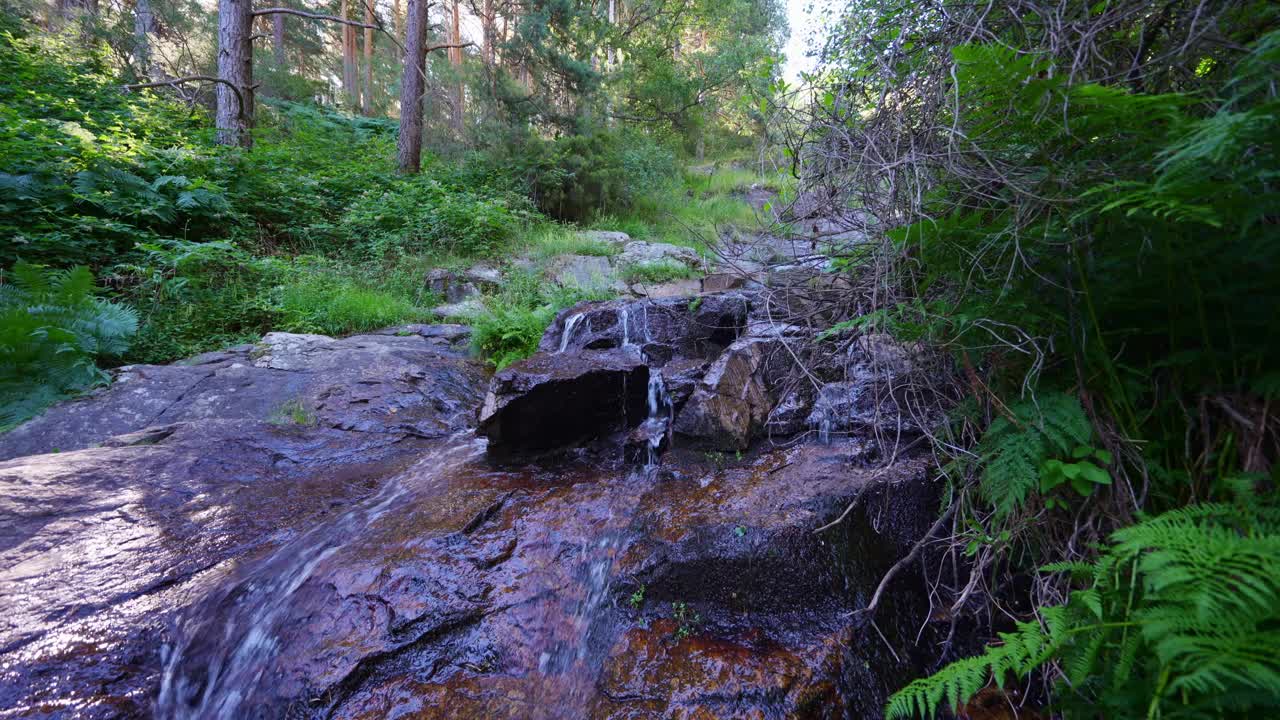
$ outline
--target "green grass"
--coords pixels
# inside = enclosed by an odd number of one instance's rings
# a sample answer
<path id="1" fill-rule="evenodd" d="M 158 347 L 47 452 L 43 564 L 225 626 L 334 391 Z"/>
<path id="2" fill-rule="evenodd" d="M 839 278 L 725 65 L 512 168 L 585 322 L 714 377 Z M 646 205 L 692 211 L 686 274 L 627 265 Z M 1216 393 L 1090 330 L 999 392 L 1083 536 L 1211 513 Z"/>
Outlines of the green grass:
<path id="1" fill-rule="evenodd" d="M 585 237 L 572 227 L 551 223 L 545 223 L 534 226 L 517 241 L 517 246 L 522 248 L 540 263 L 560 255 L 610 256 L 620 252 L 621 248 L 609 243 L 602 242 Z"/>
<path id="2" fill-rule="evenodd" d="M 296 398 L 285 402 L 272 411 L 267 420 L 270 424 L 281 426 L 287 426 L 291 425 L 307 427 L 315 424 L 317 420 L 316 414 L 301 401 Z"/>
<path id="3" fill-rule="evenodd" d="M 589 225 L 595 229 L 623 231 L 637 239 L 690 247 L 706 254 L 708 243 L 729 228 L 744 230 L 760 227 L 760 217 L 741 196 L 732 193 L 761 179 L 744 171 L 734 171 L 731 180 L 713 182 L 706 175 L 686 174 L 684 186 L 656 191 L 643 197 L 626 213 L 597 216 Z"/>
<path id="4" fill-rule="evenodd" d="M 405 276 L 401 270 L 383 275 L 369 274 L 357 280 L 350 272 L 332 263 L 320 262 L 313 268 L 305 268 L 295 274 L 289 274 L 283 284 L 275 288 L 275 306 L 281 317 L 277 324 L 280 329 L 293 332 L 309 332 L 330 335 L 342 335 L 378 329 L 392 325 L 431 320 L 430 309 L 414 303 L 427 297 L 418 289 L 404 286 Z M 423 283 L 419 274 L 417 284 Z"/>
<path id="5" fill-rule="evenodd" d="M 526 272 L 514 272 L 509 275 L 507 282 L 499 293 L 486 298 L 483 312 L 472 319 L 472 343 L 474 351 L 499 370 L 534 353 L 544 332 L 559 311 L 585 300 L 608 300 L 615 296 L 610 290 L 601 289 L 562 288 L 551 286 L 538 275 Z"/>
<path id="6" fill-rule="evenodd" d="M 655 284 L 699 277 L 701 274 L 681 263 L 670 261 L 656 261 L 636 264 L 623 268 L 621 272 L 622 279 L 629 284 L 634 283 L 650 283 Z"/>

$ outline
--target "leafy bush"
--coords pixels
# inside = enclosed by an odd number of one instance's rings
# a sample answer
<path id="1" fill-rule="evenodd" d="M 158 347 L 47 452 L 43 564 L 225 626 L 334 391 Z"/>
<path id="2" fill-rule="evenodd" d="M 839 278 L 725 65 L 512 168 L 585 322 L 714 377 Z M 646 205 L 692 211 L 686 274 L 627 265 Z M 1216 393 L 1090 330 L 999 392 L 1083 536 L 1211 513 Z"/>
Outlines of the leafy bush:
<path id="1" fill-rule="evenodd" d="M 113 270 L 121 296 L 139 310 L 142 320 L 141 331 L 125 359 L 141 363 L 162 363 L 235 344 L 255 341 L 277 322 L 278 312 L 266 299 L 266 293 L 280 282 L 287 272 L 287 264 L 277 260 L 257 258 L 227 242 L 198 243 L 178 240 L 162 240 L 140 245 L 141 257 L 135 262 L 118 264 Z"/>
<path id="2" fill-rule="evenodd" d="M 93 273 L 83 266 L 64 271 L 51 270 L 19 262 L 12 270 L 12 284 L 0 285 L 0 430 L 4 430 L 35 415 L 56 400 L 105 382 L 108 376 L 95 365 L 97 359 L 123 354 L 138 325 L 137 316 L 131 309 L 95 296 Z"/>
<path id="3" fill-rule="evenodd" d="M 344 236 L 352 238 L 370 253 L 377 256 L 411 253 L 444 253 L 475 256 L 492 254 L 508 242 L 518 226 L 530 219 L 529 209 L 517 197 L 509 195 L 485 196 L 452 189 L 431 178 L 418 177 L 403 180 L 386 188 L 367 192 L 356 198 L 341 220 L 340 231 Z"/>
<path id="4" fill-rule="evenodd" d="M 0 72 L 7 80 L 0 85 L 0 239 L 0 265 L 9 265 L 19 259 L 66 266 L 79 263 L 102 266 L 131 251 L 135 242 L 169 235 L 215 231 L 231 219 L 223 188 L 213 169 L 213 151 L 192 149 L 196 138 L 207 137 L 199 115 L 149 93 L 123 94 L 110 74 L 105 55 L 75 46 L 60 36 L 0 33 Z"/>
<path id="5" fill-rule="evenodd" d="M 310 255 L 294 259 L 258 258 L 226 242 L 167 241 L 146 246 L 143 261 L 115 267 L 123 295 L 142 311 L 142 329 L 127 358 L 135 362 L 161 363 L 238 343 L 252 342 L 271 329 L 341 335 L 429 318 L 428 307 L 436 301 L 422 285 L 425 264 L 412 258 L 402 258 L 392 265 L 342 263 Z"/>
<path id="6" fill-rule="evenodd" d="M 610 292 L 602 289 L 550 288 L 537 276 L 531 273 L 516 273 L 511 276 L 500 294 L 486 298 L 484 311 L 472 320 L 472 344 L 475 351 L 499 369 L 535 353 L 546 329 L 559 311 L 584 300 L 605 300 L 613 297 Z"/>
<path id="7" fill-rule="evenodd" d="M 643 137 L 598 131 L 590 134 L 566 136 L 549 141 L 534 137 L 527 138 L 523 145 L 513 150 L 508 161 L 527 192 L 542 212 L 554 218 L 570 221 L 588 221 L 593 215 L 631 208 L 642 193 L 668 187 L 675 176 L 674 154 Z"/>
<path id="8" fill-rule="evenodd" d="M 1107 549 L 1095 562 L 1048 565 L 1046 572 L 1067 572 L 1089 584 L 1071 593 L 1068 603 L 1039 610 L 1040 619 L 1021 623 L 981 655 L 954 662 L 931 677 L 914 681 L 891 698 L 886 714 L 889 719 L 936 715 L 940 709 L 958 707 L 990 682 L 999 688 L 1011 679 L 1022 679 L 1048 661 L 1056 662 L 1065 670 L 1058 697 L 1068 717 L 1132 718 L 1273 717 L 1280 709 L 1280 512 L 1246 493 L 1247 500 L 1238 504 L 1192 505 L 1115 532 Z"/>
<path id="9" fill-rule="evenodd" d="M 1017 606 L 1042 608 L 985 654 L 910 685 L 890 706 L 891 716 L 954 710 L 988 682 L 1012 673 L 1057 682 L 1056 697 L 1066 717 L 1269 717 L 1280 683 L 1276 662 L 1276 567 L 1274 514 L 1243 518 L 1185 505 L 1223 500 L 1230 479 L 1243 472 L 1274 473 L 1280 445 L 1273 431 L 1280 364 L 1273 309 L 1280 304 L 1280 193 L 1275 185 L 1280 102 L 1274 79 L 1280 59 L 1280 30 L 1226 13 L 1215 16 L 1221 32 L 1240 43 L 1230 52 L 1199 40 L 1182 2 L 1167 6 L 1174 21 L 1155 29 L 1138 1 L 1099 14 L 1081 5 L 1068 22 L 1093 29 L 1064 44 L 1032 15 L 995 10 L 978 18 L 962 3 L 948 3 L 957 24 L 905 31 L 897 13 L 912 6 L 892 1 L 868 11 L 869 27 L 852 27 L 841 78 L 821 104 L 824 127 L 852 148 L 829 178 L 867 211 L 863 229 L 876 239 L 877 286 L 889 289 L 878 329 L 923 339 L 954 353 L 957 368 L 949 391 L 976 398 L 974 414 L 938 450 L 976 443 L 980 460 L 954 476 L 959 523 L 983 539 L 970 543 L 972 582 Z M 1108 537 L 1113 541 L 1094 566 L 1093 586 L 1059 607 L 1066 579 L 1042 577 L 1027 604 L 1008 575 L 1080 552 Z M 1139 58 L 1126 78 L 1109 70 L 1114 51 Z M 855 97 L 882 97 L 879 107 L 839 106 Z M 910 49 L 886 61 L 879 42 Z M 1041 406 L 1010 401 L 1036 389 Z M 1273 488 L 1252 502 L 1274 508 Z"/>

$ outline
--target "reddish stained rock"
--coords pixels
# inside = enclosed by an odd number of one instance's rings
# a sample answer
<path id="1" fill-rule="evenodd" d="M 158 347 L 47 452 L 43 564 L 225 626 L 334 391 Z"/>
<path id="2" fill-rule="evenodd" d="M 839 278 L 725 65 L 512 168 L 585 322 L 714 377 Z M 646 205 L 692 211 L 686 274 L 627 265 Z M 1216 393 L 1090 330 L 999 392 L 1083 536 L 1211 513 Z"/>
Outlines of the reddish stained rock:
<path id="1" fill-rule="evenodd" d="M 647 628 L 630 628 L 612 649 L 599 681 L 600 693 L 591 709 L 590 718 L 761 717 L 843 718 L 842 697 L 836 682 L 849 636 L 839 631 L 823 638 L 816 638 L 797 648 L 786 647 L 755 629 L 736 637 L 719 637 L 694 634 L 677 640 L 678 623 L 670 619 L 660 619 Z"/>

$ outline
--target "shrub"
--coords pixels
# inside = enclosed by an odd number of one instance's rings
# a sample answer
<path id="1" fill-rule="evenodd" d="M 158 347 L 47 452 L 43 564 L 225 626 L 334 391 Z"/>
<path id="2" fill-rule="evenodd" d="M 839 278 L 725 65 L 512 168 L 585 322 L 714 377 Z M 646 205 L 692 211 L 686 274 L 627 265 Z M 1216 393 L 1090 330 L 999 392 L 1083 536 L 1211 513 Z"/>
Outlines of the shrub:
<path id="1" fill-rule="evenodd" d="M 633 206 L 641 193 L 668 186 L 675 177 L 674 154 L 641 135 L 627 135 L 599 131 L 588 134 L 562 137 L 551 141 L 528 137 L 521 146 L 509 151 L 513 170 L 539 209 L 549 216 L 566 221 L 585 221 L 597 214 L 627 209 Z"/>
<path id="2" fill-rule="evenodd" d="M 610 291 L 599 289 L 559 288 L 549 289 L 539 277 L 531 273 L 517 273 L 512 275 L 500 294 L 487 298 L 484 311 L 472 320 L 472 348 L 499 369 L 535 353 L 543 333 L 559 311 L 584 300 L 604 300 L 612 297 Z"/>
<path id="3" fill-rule="evenodd" d="M 265 298 L 265 293 L 281 280 L 287 265 L 279 260 L 259 259 L 227 242 L 198 243 L 178 240 L 161 240 L 140 245 L 141 256 L 136 262 L 119 264 L 114 269 L 116 284 L 121 287 L 120 295 L 139 310 L 142 320 L 141 331 L 126 357 L 129 362 L 162 363 L 233 344 L 255 341 L 277 321 L 278 313 Z"/>
<path id="4" fill-rule="evenodd" d="M 1009 678 L 1022 679 L 1048 661 L 1058 661 L 1065 672 L 1058 692 L 1068 717 L 1273 717 L 1280 708 L 1280 531 L 1280 513 L 1250 497 L 1238 504 L 1192 505 L 1117 531 L 1105 552 L 1093 563 L 1059 563 L 1043 570 L 1068 573 L 1087 583 L 1063 605 L 1039 609 L 1040 619 L 1020 623 L 981 655 L 954 662 L 930 677 L 915 681 L 891 697 L 886 714 L 891 719 L 935 715 L 939 709 L 957 707 L 990 682 L 1002 687 Z M 1254 478 L 1239 478 L 1244 485 L 1252 485 Z"/>
<path id="5" fill-rule="evenodd" d="M 353 238 L 372 256 L 383 256 L 408 253 L 443 253 L 463 255 L 490 255 L 506 244 L 518 226 L 530 219 L 529 209 L 516 197 L 508 194 L 484 195 L 452 189 L 433 179 L 421 176 L 396 183 L 387 188 L 366 192 L 356 199 L 340 221 L 341 235 Z"/>
<path id="6" fill-rule="evenodd" d="M 76 46 L 63 37 L 37 34 L 25 38 L 20 32 L 0 34 L 0 136 L 0 263 L 7 266 L 19 259 L 56 265 L 85 264 L 102 267 L 132 250 L 135 242 L 164 236 L 217 231 L 231 219 L 223 187 L 214 171 L 215 152 L 191 150 L 193 138 L 205 136 L 199 115 L 150 93 L 122 94 L 103 54 Z"/>
<path id="7" fill-rule="evenodd" d="M 7 429 L 37 414 L 56 400 L 107 381 L 107 375 L 95 365 L 98 358 L 121 355 L 127 348 L 130 337 L 137 331 L 138 319 L 133 309 L 96 297 L 93 274 L 83 266 L 64 271 L 49 270 L 25 263 L 17 263 L 12 272 L 13 284 L 0 285 L 0 430 Z"/>

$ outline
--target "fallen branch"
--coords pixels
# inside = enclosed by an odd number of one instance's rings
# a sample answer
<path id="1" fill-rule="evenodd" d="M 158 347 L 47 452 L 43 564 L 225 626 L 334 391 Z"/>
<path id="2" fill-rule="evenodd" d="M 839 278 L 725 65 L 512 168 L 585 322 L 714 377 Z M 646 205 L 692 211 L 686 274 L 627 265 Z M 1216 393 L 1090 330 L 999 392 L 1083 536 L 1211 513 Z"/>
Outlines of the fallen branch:
<path id="1" fill-rule="evenodd" d="M 239 110 L 239 118 L 245 118 L 245 109 L 244 100 L 240 88 L 229 81 L 218 77 L 203 75 L 192 75 L 161 81 L 124 85 L 125 90 L 134 90 L 170 86 L 174 86 L 191 82 L 210 82 L 224 85 L 231 89 L 236 97 Z"/>
<path id="2" fill-rule="evenodd" d="M 959 504 L 957 500 L 948 509 L 930 528 L 923 537 L 914 544 L 910 552 L 905 556 L 897 561 L 884 575 L 867 606 L 858 612 L 863 613 L 874 613 L 883 594 L 893 577 L 916 558 L 923 547 L 946 523 L 954 513 Z"/>

